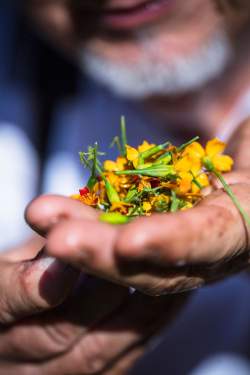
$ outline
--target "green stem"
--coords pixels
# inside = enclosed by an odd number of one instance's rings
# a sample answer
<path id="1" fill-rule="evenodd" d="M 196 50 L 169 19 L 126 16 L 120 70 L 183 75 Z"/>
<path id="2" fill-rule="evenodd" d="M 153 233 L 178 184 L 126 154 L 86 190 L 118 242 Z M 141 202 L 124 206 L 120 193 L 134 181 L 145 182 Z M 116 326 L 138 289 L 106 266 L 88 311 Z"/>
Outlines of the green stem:
<path id="1" fill-rule="evenodd" d="M 165 165 L 160 164 L 158 165 L 154 165 L 150 167 L 144 169 L 117 171 L 114 173 L 117 175 L 139 175 L 153 177 L 167 177 L 173 175 L 175 175 L 175 172 L 172 165 Z"/>
<path id="2" fill-rule="evenodd" d="M 149 158 L 158 153 L 166 148 L 170 145 L 170 142 L 166 142 L 160 145 L 154 146 L 147 150 L 139 154 L 139 165 L 142 164 L 144 164 L 144 161 Z"/>
<path id="3" fill-rule="evenodd" d="M 214 175 L 217 177 L 223 186 L 224 189 L 231 199 L 237 208 L 247 224 L 248 225 L 250 226 L 250 218 L 246 211 L 245 211 L 241 205 L 241 204 L 238 199 L 234 194 L 230 187 L 226 182 L 222 175 L 222 174 L 215 170 L 213 170 Z"/>
<path id="4" fill-rule="evenodd" d="M 178 152 L 179 152 L 185 149 L 186 147 L 199 140 L 200 138 L 201 137 L 197 136 L 195 137 L 186 143 L 185 143 L 179 147 L 178 148 Z"/>
<path id="5" fill-rule="evenodd" d="M 121 145 L 120 140 L 118 136 L 114 137 L 114 138 L 110 146 L 111 147 L 113 147 L 115 144 L 117 147 L 118 151 L 121 155 L 123 154 L 123 150 Z"/>
<path id="6" fill-rule="evenodd" d="M 122 149 L 122 154 L 125 158 L 127 153 L 126 149 L 127 141 L 126 125 L 126 121 L 125 116 L 121 116 L 121 133 Z"/>
<path id="7" fill-rule="evenodd" d="M 172 200 L 170 210 L 170 212 L 174 213 L 178 211 L 179 205 L 179 199 L 177 197 L 175 192 L 173 190 L 172 193 Z"/>
<path id="8" fill-rule="evenodd" d="M 104 174 L 103 173 L 100 167 L 97 164 L 96 168 L 98 172 L 103 180 L 105 184 L 105 187 L 109 201 L 111 204 L 120 202 L 120 198 L 119 195 L 116 190 L 108 180 Z"/>

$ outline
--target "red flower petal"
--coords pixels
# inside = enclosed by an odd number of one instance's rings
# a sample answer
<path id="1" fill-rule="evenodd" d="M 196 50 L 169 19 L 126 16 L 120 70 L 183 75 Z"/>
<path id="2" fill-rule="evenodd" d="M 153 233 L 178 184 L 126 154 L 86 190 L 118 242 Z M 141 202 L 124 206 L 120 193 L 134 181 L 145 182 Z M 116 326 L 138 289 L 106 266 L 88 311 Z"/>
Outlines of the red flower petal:
<path id="1" fill-rule="evenodd" d="M 79 190 L 80 195 L 83 196 L 87 195 L 90 191 L 88 187 L 87 186 Z"/>

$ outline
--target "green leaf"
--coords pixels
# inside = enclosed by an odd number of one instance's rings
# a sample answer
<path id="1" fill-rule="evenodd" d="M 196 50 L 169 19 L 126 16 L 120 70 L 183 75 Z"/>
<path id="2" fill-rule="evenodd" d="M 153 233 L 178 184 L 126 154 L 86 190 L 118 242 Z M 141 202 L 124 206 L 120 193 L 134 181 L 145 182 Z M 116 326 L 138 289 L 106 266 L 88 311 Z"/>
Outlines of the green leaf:
<path id="1" fill-rule="evenodd" d="M 165 142 L 165 143 L 160 145 L 154 146 L 147 150 L 139 154 L 139 164 L 143 164 L 145 160 L 149 158 L 163 150 L 170 145 L 170 142 Z"/>
<path id="2" fill-rule="evenodd" d="M 115 172 L 118 175 L 139 175 L 153 177 L 162 177 L 162 178 L 170 176 L 174 176 L 176 173 L 172 165 L 158 164 L 160 165 L 152 165 L 151 167 L 147 168 L 144 169 L 119 171 Z"/>

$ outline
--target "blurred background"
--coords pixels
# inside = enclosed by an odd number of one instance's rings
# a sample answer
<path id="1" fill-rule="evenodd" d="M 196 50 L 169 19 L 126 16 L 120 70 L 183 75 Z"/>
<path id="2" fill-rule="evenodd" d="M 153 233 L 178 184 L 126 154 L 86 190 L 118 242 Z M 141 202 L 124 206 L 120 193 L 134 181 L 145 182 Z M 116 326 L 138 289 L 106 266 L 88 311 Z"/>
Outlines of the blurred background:
<path id="1" fill-rule="evenodd" d="M 144 124 L 144 131 L 149 130 L 151 141 L 156 142 L 161 139 L 161 133 L 154 124 L 158 120 L 161 129 L 161 121 L 142 111 L 138 105 L 114 97 L 100 86 L 94 86 L 75 65 L 61 53 L 48 44 L 12 2 L 1 0 L 0 11 L 0 211 L 0 249 L 4 250 L 17 244 L 29 237 L 31 233 L 24 222 L 23 213 L 28 202 L 40 193 L 49 192 L 70 195 L 86 182 L 86 175 L 78 160 L 78 151 L 84 149 L 94 141 L 99 141 L 101 149 L 107 149 L 111 140 L 118 132 L 120 115 L 125 114 L 129 123 L 130 119 L 138 124 Z M 200 370 L 192 375 L 231 375 L 250 374 L 248 362 L 249 354 L 250 312 L 249 283 L 248 276 L 244 275 L 204 289 L 196 294 L 191 304 L 162 336 L 152 343 L 148 354 L 138 364 L 132 374 L 159 375 L 191 374 L 192 369 L 206 358 L 216 357 L 209 364 L 209 369 L 205 363 Z M 139 141 L 142 134 L 133 128 L 133 142 Z M 230 311 L 225 315 L 224 305 L 230 306 Z M 212 302 L 216 293 L 216 305 Z M 108 128 L 102 129 L 108 121 Z M 112 156 L 112 149 L 108 156 Z M 228 329 L 225 333 L 225 324 Z"/>

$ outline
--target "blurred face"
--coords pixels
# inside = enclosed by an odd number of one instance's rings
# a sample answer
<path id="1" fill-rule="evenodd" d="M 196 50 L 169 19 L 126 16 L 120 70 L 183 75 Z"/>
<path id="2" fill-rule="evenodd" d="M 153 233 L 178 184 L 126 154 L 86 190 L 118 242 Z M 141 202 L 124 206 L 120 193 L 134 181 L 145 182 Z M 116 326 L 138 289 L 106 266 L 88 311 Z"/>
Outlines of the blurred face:
<path id="1" fill-rule="evenodd" d="M 143 98 L 156 95 L 178 95 L 194 91 L 219 76 L 234 56 L 234 49 L 241 30 L 246 23 L 250 12 L 249 0 L 97 0 L 28 0 L 29 10 L 50 37 L 75 54 L 78 60 L 83 67 L 92 77 L 106 85 L 119 94 L 130 97 Z"/>

